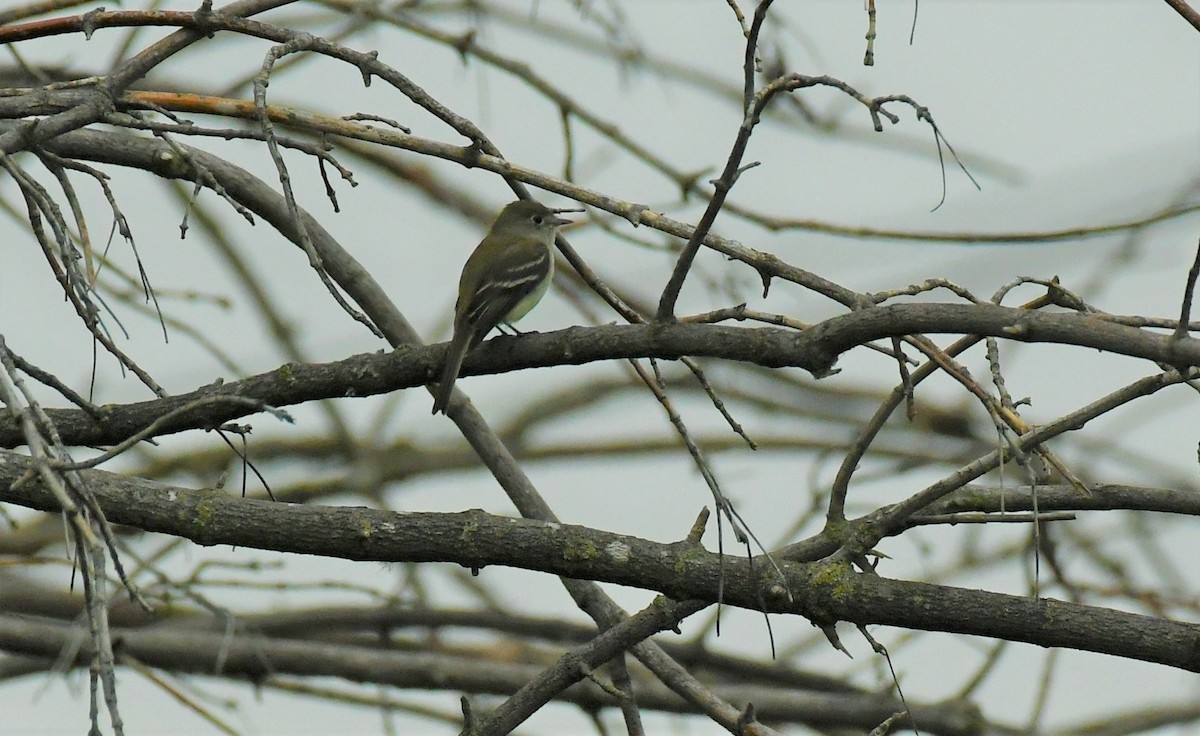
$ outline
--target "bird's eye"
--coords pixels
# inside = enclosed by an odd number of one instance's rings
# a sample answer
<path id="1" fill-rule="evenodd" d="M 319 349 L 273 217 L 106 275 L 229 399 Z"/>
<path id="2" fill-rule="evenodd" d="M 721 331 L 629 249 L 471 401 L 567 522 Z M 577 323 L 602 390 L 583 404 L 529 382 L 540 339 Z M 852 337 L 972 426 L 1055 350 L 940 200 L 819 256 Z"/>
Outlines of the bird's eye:
<path id="1" fill-rule="evenodd" d="M 535 215 L 531 218 L 534 225 L 539 225 L 543 224 L 544 218 L 540 215 Z"/>

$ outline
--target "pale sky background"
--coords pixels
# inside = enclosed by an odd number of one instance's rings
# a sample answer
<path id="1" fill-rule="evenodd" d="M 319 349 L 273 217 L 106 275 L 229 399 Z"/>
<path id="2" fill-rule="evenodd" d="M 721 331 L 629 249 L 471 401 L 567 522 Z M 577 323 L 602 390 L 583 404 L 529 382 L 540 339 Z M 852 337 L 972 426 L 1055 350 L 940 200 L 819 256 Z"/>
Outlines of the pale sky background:
<path id="1" fill-rule="evenodd" d="M 839 77 L 869 95 L 907 94 L 926 106 L 983 187 L 979 192 L 948 162 L 946 203 L 940 208 L 941 176 L 931 135 L 906 106 L 890 106 L 902 121 L 875 137 L 863 110 L 833 90 L 806 90 L 806 103 L 857 131 L 850 141 L 764 124 L 745 158 L 764 162 L 741 178 L 731 200 L 770 213 L 878 228 L 998 232 L 1066 228 L 1137 219 L 1159 209 L 1200 180 L 1200 35 L 1159 0 L 921 2 L 914 44 L 908 45 L 912 3 L 880 3 L 875 67 L 862 66 L 866 17 L 858 1 L 779 2 L 771 13 L 786 26 L 789 70 Z M 309 160 L 291 155 L 300 201 L 367 265 L 429 341 L 444 339 L 458 271 L 481 232 L 361 167 L 357 189 L 337 182 L 342 213 L 332 214 Z M 1016 276 L 1060 277 L 1072 289 L 1092 280 L 1127 235 L 1058 244 L 970 246 L 857 240 L 797 231 L 769 234 L 723 214 L 715 230 L 858 290 L 874 291 L 945 276 L 986 297 Z M 568 45 L 536 42 L 527 33 L 491 28 L 480 43 L 515 57 L 682 170 L 721 168 L 741 119 L 736 107 L 655 76 L 625 75 Z M 501 72 L 461 61 L 456 53 L 383 29 L 345 42 L 399 69 L 444 103 L 479 124 L 509 158 L 545 172 L 561 173 L 563 152 L 556 110 Z M 664 540 L 681 538 L 709 494 L 682 453 L 672 460 L 532 465 L 528 471 L 563 520 Z M 92 348 L 20 227 L 0 218 L 0 248 L 18 255 L 0 273 L 0 330 L 13 350 L 85 388 Z M 333 306 L 299 252 L 262 225 L 252 228 L 231 217 L 231 234 L 264 274 L 314 361 L 385 348 Z M 1044 726 L 1051 727 L 1200 693 L 1195 675 L 1113 658 L 1061 652 Z M 724 0 L 648 0 L 620 3 L 638 40 L 654 55 L 683 61 L 739 85 L 743 38 Z M 135 227 L 141 256 L 156 287 L 237 295 L 198 229 L 180 242 L 178 203 L 114 170 L 114 186 Z M 1173 317 L 1200 230 L 1196 214 L 1141 232 L 1135 259 L 1089 298 L 1106 311 Z M 416 134 L 461 145 L 453 134 L 378 80 L 365 91 L 353 68 L 322 59 L 272 80 L 270 99 L 340 115 L 367 110 L 399 120 Z M 382 733 L 379 713 L 194 679 L 205 692 L 238 700 L 237 712 L 222 714 L 249 734 Z M 741 453 L 718 457 L 715 467 L 742 513 L 764 542 L 777 539 L 788 519 L 772 510 L 791 501 L 794 483 L 812 473 L 811 458 Z M 0 734 L 81 733 L 87 718 L 86 672 L 0 683 Z M 1007 378 L 1015 396 L 1034 396 L 1033 420 L 1081 405 L 1150 369 L 1127 359 L 1088 360 L 1089 373 L 1045 371 L 1046 360 L 1014 350 Z M 695 222 L 703 204 L 678 207 L 676 187 L 576 125 L 581 184 Z M 931 634 L 895 660 L 907 697 L 924 702 L 951 696 L 988 642 Z M 1118 418 L 1136 427 L 1122 444 L 1180 460 L 1168 471 L 1191 479 L 1199 432 L 1182 392 L 1155 398 Z M 225 373 L 209 356 L 181 335 L 164 347 L 155 321 L 122 312 L 136 358 L 173 392 L 189 391 Z M 243 335 L 232 352 L 247 373 L 269 370 L 281 362 L 250 305 L 171 304 L 219 339 Z M 398 509 L 448 511 L 477 507 L 510 514 L 508 503 L 483 473 L 426 476 L 392 495 Z M 119 679 L 127 734 L 210 733 L 212 728 L 130 672 Z M 667 256 L 633 249 L 595 230 L 571 238 L 592 266 L 656 296 L 669 269 Z M 1009 657 L 976 696 L 991 718 L 1022 724 L 1038 689 L 1044 652 L 1028 647 L 1028 656 Z M 160 70 L 216 88 L 258 70 L 266 43 L 240 41 L 185 53 Z M 501 416 L 532 380 L 555 387 L 611 367 L 597 366 L 464 380 L 463 386 L 486 416 Z M 731 274 L 741 297 L 756 306 L 813 321 L 833 313 L 831 306 L 778 283 L 767 300 L 759 299 L 756 275 L 708 255 L 699 260 L 706 273 Z M 542 575 L 489 569 L 486 575 L 511 581 L 509 601 L 531 613 L 562 613 L 570 603 L 557 581 Z M 22 47 L 27 59 L 94 68 L 121 35 L 100 30 L 88 44 L 72 36 Z M 670 433 L 653 398 L 644 394 L 592 418 L 601 424 L 562 425 L 562 437 L 586 437 L 618 423 Z M 279 571 L 279 578 L 364 580 L 401 574 L 381 565 L 304 558 Z M 938 559 L 918 545 L 945 538 L 929 532 L 887 542 L 891 577 L 919 577 Z M 767 651 L 760 616 L 726 609 L 729 623 L 717 644 L 754 656 Z M 399 421 L 419 436 L 453 437 L 449 421 L 428 417 L 429 396 L 414 389 L 402 395 Z M 512 198 L 500 178 L 431 161 L 429 167 L 498 206 Z M 571 708 L 550 708 L 524 725 L 523 733 L 585 733 L 589 724 Z M 583 322 L 560 296 L 552 295 L 521 327 L 548 331 Z M 100 402 L 148 398 L 139 383 L 120 377 L 109 361 L 97 383 Z M 916 489 L 920 474 L 907 474 L 901 489 L 864 481 L 850 500 L 867 508 Z M 860 638 L 846 631 L 860 682 L 885 685 L 882 665 Z M 582 25 L 572 3 L 512 1 L 504 6 L 574 26 Z M 837 380 L 860 386 L 879 374 L 877 361 L 849 355 Z M 716 734 L 716 724 L 649 717 L 654 733 Z M 983 574 L 974 587 L 1021 593 L 1024 577 L 1010 569 Z M 276 182 L 266 150 L 244 143 L 239 163 Z M 815 634 L 803 619 L 776 619 L 776 636 L 791 643 Z M 711 294 L 695 286 L 686 290 L 680 313 L 715 308 Z M 843 655 L 812 645 L 804 665 L 843 667 Z M 693 428 L 719 426 L 713 411 L 683 401 Z M 1162 527 L 1194 550 L 1197 538 L 1186 520 Z M 617 601 L 634 608 L 649 600 L 648 592 L 613 589 Z M 400 717 L 397 732 L 457 733 Z M 1137 475 L 1089 457 L 1089 470 L 1131 480 Z M 363 401 L 351 420 L 369 424 L 379 401 Z M 240 558 L 226 549 L 205 550 L 185 561 Z M 314 410 L 298 408 L 299 431 L 318 426 Z M 930 382 L 926 396 L 957 397 L 947 383 Z M 257 434 L 292 431 L 255 417 Z M 884 644 L 898 642 L 906 632 L 875 628 Z M 457 696 L 427 698 L 454 713 Z M 443 603 L 463 602 L 461 592 L 439 591 Z M 216 152 L 227 149 L 213 141 L 185 141 Z M 18 204 L 7 178 L 0 195 Z M 989 530 L 996 540 L 1025 531 Z M 184 437 L 171 442 L 212 442 L 208 437 Z M 400 693 L 399 700 L 425 700 L 424 694 Z M 220 600 L 236 609 L 239 592 Z M 148 29 L 143 44 L 166 32 Z"/>

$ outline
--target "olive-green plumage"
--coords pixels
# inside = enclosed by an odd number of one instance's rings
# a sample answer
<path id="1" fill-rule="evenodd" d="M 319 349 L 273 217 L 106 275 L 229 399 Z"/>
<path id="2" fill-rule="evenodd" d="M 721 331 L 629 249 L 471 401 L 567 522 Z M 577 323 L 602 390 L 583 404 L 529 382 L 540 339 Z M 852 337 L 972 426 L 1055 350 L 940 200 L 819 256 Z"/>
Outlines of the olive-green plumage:
<path id="1" fill-rule="evenodd" d="M 445 412 L 464 358 L 491 330 L 501 323 L 510 324 L 517 321 L 531 310 L 548 290 L 553 273 L 553 245 L 558 229 L 571 221 L 557 216 L 557 212 L 535 201 L 520 200 L 509 204 L 500 213 L 487 234 L 467 260 L 461 275 L 455 313 L 453 334 L 440 381 L 435 394 L 433 413 Z"/>

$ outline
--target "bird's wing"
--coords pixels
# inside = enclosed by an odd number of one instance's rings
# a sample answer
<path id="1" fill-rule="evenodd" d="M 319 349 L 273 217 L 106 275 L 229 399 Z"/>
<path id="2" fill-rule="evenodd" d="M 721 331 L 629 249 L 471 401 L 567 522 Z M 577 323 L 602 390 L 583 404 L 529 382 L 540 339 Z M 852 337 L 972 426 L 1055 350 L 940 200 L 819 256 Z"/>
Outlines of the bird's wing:
<path id="1" fill-rule="evenodd" d="M 476 341 L 480 340 L 508 316 L 511 311 L 527 296 L 533 292 L 549 274 L 552 263 L 549 249 L 540 243 L 533 242 L 526 246 L 513 247 L 480 281 L 479 285 L 470 295 L 461 316 L 463 322 L 474 327 Z"/>

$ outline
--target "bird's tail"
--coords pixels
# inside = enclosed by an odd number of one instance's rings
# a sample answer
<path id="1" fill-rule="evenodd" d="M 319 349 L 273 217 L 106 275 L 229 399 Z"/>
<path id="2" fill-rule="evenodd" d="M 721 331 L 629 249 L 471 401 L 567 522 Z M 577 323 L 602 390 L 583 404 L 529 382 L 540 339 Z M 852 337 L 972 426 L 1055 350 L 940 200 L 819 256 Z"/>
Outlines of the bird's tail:
<path id="1" fill-rule="evenodd" d="M 447 353 L 442 375 L 435 393 L 435 398 L 432 410 L 433 414 L 444 413 L 447 407 L 463 361 L 472 344 L 471 330 L 456 330 L 455 334 Z"/>

